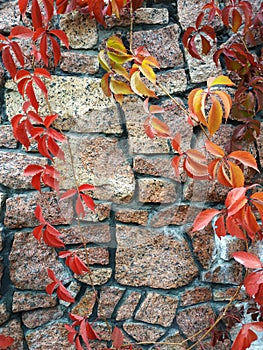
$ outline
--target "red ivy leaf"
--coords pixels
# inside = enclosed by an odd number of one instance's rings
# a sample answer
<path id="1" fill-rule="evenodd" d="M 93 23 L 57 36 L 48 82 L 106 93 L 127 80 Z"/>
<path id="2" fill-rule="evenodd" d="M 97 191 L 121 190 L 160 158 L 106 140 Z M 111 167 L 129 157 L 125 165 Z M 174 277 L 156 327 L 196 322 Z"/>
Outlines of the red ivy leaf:
<path id="1" fill-rule="evenodd" d="M 246 252 L 236 252 L 232 254 L 235 260 L 243 265 L 247 268 L 252 268 L 254 269 L 261 268 L 263 267 L 261 262 L 258 257 L 250 253 Z"/>
<path id="2" fill-rule="evenodd" d="M 113 342 L 113 347 L 117 349 L 120 349 L 124 342 L 124 339 L 123 334 L 119 328 L 118 327 L 114 327 L 114 329 L 112 333 L 111 338 Z"/>

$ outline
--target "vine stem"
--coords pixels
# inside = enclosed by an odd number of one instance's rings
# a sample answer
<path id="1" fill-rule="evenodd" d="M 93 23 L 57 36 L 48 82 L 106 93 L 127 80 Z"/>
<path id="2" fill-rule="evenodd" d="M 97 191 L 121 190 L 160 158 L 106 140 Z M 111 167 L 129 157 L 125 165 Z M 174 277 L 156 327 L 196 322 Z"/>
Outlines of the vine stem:
<path id="1" fill-rule="evenodd" d="M 133 48 L 132 50 L 133 42 L 133 9 L 132 0 L 130 0 L 130 51 L 133 55 Z"/>
<path id="2" fill-rule="evenodd" d="M 91 286 L 93 291 L 100 310 L 101 316 L 105 323 L 107 327 L 109 334 L 112 332 L 110 324 L 109 324 L 101 306 L 100 299 L 99 301 L 97 290 L 96 290 L 92 274 L 90 267 L 89 256 L 86 240 L 81 230 L 80 218 L 78 214 L 77 217 L 77 224 L 81 238 L 82 244 L 84 248 L 86 261 L 87 266 L 89 270 L 88 274 Z M 60 133 L 66 136 L 67 142 L 67 148 L 68 146 L 70 164 L 72 172 L 73 179 L 75 187 L 79 195 L 79 184 L 74 166 L 74 158 L 71 145 L 70 146 L 70 141 L 69 137 L 64 134 L 61 128 L 59 128 Z M 50 102 L 46 98 L 46 103 L 50 114 L 53 114 L 53 111 L 51 107 Z"/>

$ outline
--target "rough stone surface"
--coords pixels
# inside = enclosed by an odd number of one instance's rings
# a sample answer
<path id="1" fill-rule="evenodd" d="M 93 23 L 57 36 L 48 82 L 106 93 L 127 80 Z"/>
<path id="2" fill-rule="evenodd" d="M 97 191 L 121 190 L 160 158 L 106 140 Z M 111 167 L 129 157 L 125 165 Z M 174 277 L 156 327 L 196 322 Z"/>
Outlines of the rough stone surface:
<path id="1" fill-rule="evenodd" d="M 38 293 L 26 292 L 16 291 L 13 295 L 12 311 L 15 312 L 26 311 L 35 309 L 40 308 L 47 308 L 55 306 L 57 304 L 56 297 L 51 296 L 45 293 Z"/>
<path id="2" fill-rule="evenodd" d="M 158 83 L 165 87 L 171 95 L 172 94 L 182 92 L 187 88 L 187 77 L 185 73 L 184 69 L 177 69 L 179 70 L 174 70 L 170 72 L 165 72 L 157 73 L 157 79 Z M 162 89 L 158 87 L 156 88 L 155 89 L 153 85 L 149 84 L 149 87 L 155 91 L 157 96 L 165 96 L 166 94 Z"/>
<path id="3" fill-rule="evenodd" d="M 147 115 L 143 108 L 142 102 L 136 99 L 132 99 L 128 102 L 123 104 L 122 108 L 125 116 L 127 129 L 128 133 L 129 154 L 138 154 L 142 153 L 146 154 L 163 153 L 168 153 L 169 150 L 167 140 L 159 138 L 150 139 L 145 133 L 143 126 Z"/>
<path id="4" fill-rule="evenodd" d="M 32 188 L 31 183 L 31 176 L 24 176 L 23 173 L 25 168 L 30 164 L 35 164 L 44 166 L 48 162 L 42 157 L 34 157 L 24 154 L 20 153 L 0 152 L 0 184 L 10 188 L 19 189 L 25 189 Z"/>
<path id="5" fill-rule="evenodd" d="M 146 24 L 150 25 L 155 24 L 167 24 L 169 21 L 169 14 L 167 9 L 163 8 L 158 9 L 156 8 L 142 8 L 135 11 L 134 12 L 134 24 Z M 116 26 L 129 26 L 130 24 L 130 11 L 128 10 L 124 10 L 119 20 L 116 16 L 107 17 L 106 20 L 106 24 L 108 28 L 112 28 Z"/>
<path id="6" fill-rule="evenodd" d="M 178 303 L 178 298 L 170 295 L 163 295 L 156 293 L 149 292 L 144 300 L 140 306 L 135 316 L 136 320 L 154 324 L 159 324 L 165 327 L 167 327 L 171 325 L 175 316 L 176 311 Z"/>
<path id="7" fill-rule="evenodd" d="M 59 322 L 54 322 L 56 323 L 51 323 L 44 326 L 33 331 L 27 332 L 26 337 L 26 341 L 28 345 L 29 350 L 57 349 L 64 349 L 73 350 L 74 346 L 69 343 L 67 338 L 68 332 L 65 327 L 64 328 L 65 323 Z"/>
<path id="8" fill-rule="evenodd" d="M 155 342 L 156 341 L 163 335 L 164 335 L 165 331 L 164 329 L 156 327 L 157 326 L 146 325 L 143 323 L 136 322 L 138 323 L 130 322 L 125 322 L 123 326 L 124 330 L 138 342 L 151 341 Z"/>
<path id="9" fill-rule="evenodd" d="M 117 321 L 122 320 L 127 320 L 131 318 L 132 318 L 134 312 L 139 301 L 141 297 L 141 293 L 140 292 L 132 291 L 127 297 L 118 309 L 117 313 L 116 318 Z"/>
<path id="10" fill-rule="evenodd" d="M 6 198 L 6 194 L 1 192 L 0 193 L 0 214 L 2 212 L 2 208 Z M 1 247 L 2 249 L 2 246 Z"/>
<path id="11" fill-rule="evenodd" d="M 24 195 L 17 195 L 13 197 L 7 199 L 6 204 L 5 225 L 10 228 L 15 228 L 30 227 L 39 225 L 39 221 L 34 217 L 34 212 L 36 205 L 40 205 L 43 211 L 43 215 L 46 220 L 52 225 L 67 224 L 71 224 L 73 217 L 73 207 L 71 201 L 67 200 L 59 201 L 56 195 L 52 193 L 44 193 L 40 194 L 38 193 L 34 194 Z"/>
<path id="12" fill-rule="evenodd" d="M 165 289 L 176 288 L 190 283 L 198 273 L 197 267 L 195 265 L 185 241 L 183 238 L 174 236 L 172 231 L 166 235 L 162 232 L 150 231 L 139 227 L 125 226 L 117 225 L 116 232 L 117 238 L 116 267 L 116 280 L 120 283 L 125 285 L 140 286 L 148 286 L 154 288 L 161 288 Z"/>
<path id="13" fill-rule="evenodd" d="M 163 342 L 165 342 L 168 344 L 161 345 L 160 348 L 162 350 L 186 350 L 187 348 L 187 346 L 184 341 L 184 338 L 182 337 L 177 329 L 171 329 L 163 340 Z M 183 344 L 180 344 L 181 343 Z"/>
<path id="14" fill-rule="evenodd" d="M 80 230 L 78 226 L 73 226 L 69 228 L 66 228 L 60 229 L 61 234 L 62 234 L 61 238 L 64 243 L 67 244 L 77 244 L 82 243 L 82 238 L 84 238 L 85 242 L 88 243 L 105 243 L 109 242 L 111 238 L 110 235 L 110 228 L 108 224 L 102 224 L 100 225 L 94 225 L 82 226 L 81 226 Z"/>
<path id="15" fill-rule="evenodd" d="M 111 318 L 115 308 L 117 304 L 120 300 L 123 295 L 125 289 L 121 289 L 116 287 L 103 287 L 100 294 L 100 302 L 98 308 L 98 316 L 102 316 L 102 315 L 107 318 Z"/>
<path id="16" fill-rule="evenodd" d="M 139 156 L 135 156 L 133 159 L 133 168 L 135 172 L 142 174 L 157 176 L 159 176 L 174 179 L 175 181 L 176 177 L 174 171 L 171 165 L 172 158 L 170 157 L 154 157 Z"/>
<path id="17" fill-rule="evenodd" d="M 207 272 L 203 272 L 202 277 L 202 281 L 207 282 L 219 283 L 224 284 L 232 284 L 237 285 L 242 282 L 243 275 L 242 273 L 243 269 L 241 265 L 239 263 L 235 262 L 229 262 L 228 264 L 226 263 L 223 265 L 215 266 L 208 271 Z"/>
<path id="18" fill-rule="evenodd" d="M 61 263 L 57 261 L 57 255 L 54 249 L 46 246 L 44 243 L 40 245 L 31 232 L 16 232 L 11 252 L 9 257 L 10 265 L 10 277 L 16 288 L 23 289 L 44 290 L 47 284 L 51 282 L 47 273 L 47 268 L 51 268 L 59 279 L 64 280 L 70 278 L 69 273 L 65 271 L 65 270 Z"/>
<path id="19" fill-rule="evenodd" d="M 121 149 L 116 139 L 112 139 L 101 137 L 85 138 L 71 137 L 71 147 L 73 151 L 74 166 L 76 175 L 79 183 L 88 183 L 96 186 L 96 188 L 93 192 L 93 197 L 102 200 L 111 200 L 117 203 L 128 202 L 132 199 L 134 193 L 135 181 L 133 173 L 130 166 L 126 160 Z M 60 172 L 63 179 L 60 184 L 61 188 L 72 188 L 73 182 L 72 168 L 67 160 L 65 165 L 60 162 L 57 163 L 57 167 Z"/>
<path id="20" fill-rule="evenodd" d="M 10 125 L 1 125 L 0 128 L 0 147 L 11 148 L 16 148 L 17 146 L 17 142 L 13 135 L 12 128 Z M 0 73 L 0 86 L 1 84 L 1 71 Z"/>
<path id="21" fill-rule="evenodd" d="M 72 312 L 72 313 L 77 315 L 80 316 L 90 316 L 93 310 L 94 305 L 96 301 L 96 295 L 95 295 L 93 290 L 87 289 L 85 292 L 85 293 L 81 298 L 79 302 L 73 307 Z"/>
<path id="22" fill-rule="evenodd" d="M 7 336 L 11 336 L 14 340 L 14 343 L 7 349 L 10 350 L 22 350 L 24 349 L 23 344 L 23 332 L 21 327 L 21 323 L 18 320 L 14 319 L 13 319 L 6 324 L 0 328 L 0 334 Z"/>
<path id="23" fill-rule="evenodd" d="M 179 328 L 184 334 L 187 337 L 191 336 L 200 330 L 210 326 L 213 322 L 215 316 L 211 307 L 211 306 L 207 305 L 208 306 L 204 305 L 200 306 L 197 306 L 182 310 L 179 311 L 176 317 L 176 321 L 178 324 Z"/>
<path id="24" fill-rule="evenodd" d="M 214 236 L 214 233 L 211 226 L 209 225 L 204 229 L 199 231 L 193 232 L 189 231 L 188 234 L 190 236 L 192 243 L 194 254 L 195 255 L 202 266 L 202 267 L 206 269 L 210 267 L 213 262 L 216 258 L 216 248 Z M 204 250 L 203 247 L 207 247 Z"/>
<path id="25" fill-rule="evenodd" d="M 61 57 L 60 64 L 59 64 L 61 69 L 66 72 L 72 73 L 93 74 L 97 73 L 99 69 L 99 64 L 97 56 L 94 56 L 85 54 L 81 54 L 77 52 L 63 52 Z"/>
<path id="26" fill-rule="evenodd" d="M 70 47 L 76 49 L 88 49 L 92 47 L 97 44 L 98 36 L 96 22 L 88 16 L 84 14 L 78 12 L 74 12 L 63 16 L 60 21 L 60 28 L 65 31 L 68 37 Z"/>
<path id="27" fill-rule="evenodd" d="M 151 217 L 150 224 L 150 225 L 154 227 L 158 227 L 170 225 L 183 225 L 190 222 L 193 222 L 196 216 L 200 211 L 200 209 L 198 208 L 192 207 L 188 205 L 173 205 L 160 210 L 155 214 Z"/>
<path id="28" fill-rule="evenodd" d="M 32 329 L 43 325 L 51 321 L 59 320 L 62 316 L 63 318 L 63 313 L 58 307 L 54 307 L 52 308 L 36 310 L 25 312 L 22 313 L 22 321 L 25 326 Z"/>
<path id="29" fill-rule="evenodd" d="M 54 122 L 55 127 L 80 133 L 86 132 L 90 133 L 121 134 L 123 131 L 121 125 L 120 116 L 116 105 L 111 107 L 101 108 L 90 108 L 85 110 L 85 112 L 79 115 L 78 118 L 73 117 L 73 119 L 71 115 L 65 116 L 62 121 L 61 118 Z"/>
<path id="30" fill-rule="evenodd" d="M 240 251 L 244 251 L 245 249 L 245 242 L 240 240 L 235 237 L 227 236 L 223 237 L 222 236 L 220 240 L 219 237 L 216 241 L 218 248 L 219 253 L 220 251 L 220 256 L 222 260 L 228 261 L 232 259 L 233 258 L 232 254 L 235 252 Z"/>
<path id="31" fill-rule="evenodd" d="M 174 183 L 169 182 L 166 180 L 147 178 L 139 179 L 138 180 L 139 202 L 146 203 L 150 202 L 157 203 L 170 203 L 175 201 L 177 197 L 176 186 Z"/>
<path id="32" fill-rule="evenodd" d="M 94 211 L 86 211 L 84 218 L 82 220 L 86 222 L 100 222 L 110 218 L 111 203 L 106 202 L 104 203 L 100 203 L 96 204 Z"/>
<path id="33" fill-rule="evenodd" d="M 69 129 L 69 119 L 72 127 L 76 124 L 79 118 L 83 118 L 84 115 L 89 115 L 91 108 L 96 110 L 111 107 L 115 104 L 113 101 L 103 96 L 100 86 L 100 79 L 91 77 L 56 76 L 54 74 L 51 81 L 46 83 L 49 94 L 49 102 L 53 111 L 59 115 L 58 121 L 65 121 L 67 125 L 67 129 Z M 11 118 L 15 115 L 20 112 L 20 107 L 22 104 L 22 99 L 17 91 L 15 84 L 11 81 L 7 81 L 5 86 L 8 90 L 5 95 L 6 103 L 6 112 L 9 118 Z M 41 108 L 40 109 L 40 113 L 48 113 L 42 94 L 36 94 L 39 98 Z"/>
<path id="34" fill-rule="evenodd" d="M 90 269 L 92 273 L 92 278 L 94 285 L 102 285 L 106 283 L 111 277 L 112 273 L 112 269 L 110 268 L 90 268 Z M 83 275 L 85 276 L 74 276 L 81 282 L 83 282 L 88 285 L 91 285 L 89 276 L 87 275 Z"/>
<path id="35" fill-rule="evenodd" d="M 6 34 L 10 32 L 13 27 L 19 24 L 20 20 L 20 14 L 17 1 L 10 1 L 7 3 L 3 3 L 5 2 L 0 3 L 0 19 L 1 17 L 0 26 L 0 33 L 2 33 Z"/>
<path id="36" fill-rule="evenodd" d="M 153 56 L 157 59 L 159 63 L 161 68 L 166 68 L 173 67 L 184 64 L 183 56 L 182 52 L 179 46 L 179 42 L 180 28 L 175 24 L 170 26 L 155 30 L 147 31 L 139 31 L 133 33 L 133 47 L 135 48 L 139 46 L 145 46 L 152 56 Z"/>
<path id="37" fill-rule="evenodd" d="M 195 288 L 188 289 L 180 295 L 180 306 L 187 306 L 196 304 L 202 302 L 204 302 L 212 300 L 212 292 L 210 287 L 193 287 Z"/>
<path id="38" fill-rule="evenodd" d="M 8 310 L 5 302 L 1 302 L 0 305 L 0 325 L 1 325 L 7 321 L 9 319 L 10 315 L 10 311 Z"/>
<path id="39" fill-rule="evenodd" d="M 109 262 L 109 253 L 107 249 L 98 247 L 88 247 L 87 250 L 89 260 L 89 264 L 91 265 L 98 264 L 103 265 L 107 265 Z M 86 253 L 85 249 L 74 249 L 74 251 L 76 251 L 78 256 L 84 261 L 86 261 Z"/>
<path id="40" fill-rule="evenodd" d="M 144 210 L 130 209 L 121 209 L 115 211 L 115 219 L 124 223 L 136 223 L 142 225 L 146 225 L 148 220 L 148 211 Z"/>
<path id="41" fill-rule="evenodd" d="M 231 300 L 231 298 L 235 295 L 237 287 L 236 288 L 231 287 L 229 288 L 223 288 L 225 289 L 220 288 L 216 289 L 214 287 L 213 292 L 213 299 L 216 301 L 226 301 Z M 237 293 L 236 300 L 243 300 L 247 298 L 248 297 L 244 289 L 242 291 L 242 288 L 238 294 Z"/>
<path id="42" fill-rule="evenodd" d="M 201 55 L 202 59 L 202 61 L 198 60 L 194 58 L 188 53 L 186 49 L 185 50 L 185 54 L 189 69 L 190 78 L 192 83 L 199 83 L 204 82 L 209 78 L 207 77 L 215 76 L 219 75 L 222 72 L 220 67 L 216 67 L 216 66 L 213 60 L 213 55 L 215 51 L 216 50 L 211 50 L 209 54 L 205 56 L 206 55 Z M 201 48 L 200 39 L 197 38 L 196 42 L 196 46 L 199 53 L 201 53 L 202 49 Z"/>

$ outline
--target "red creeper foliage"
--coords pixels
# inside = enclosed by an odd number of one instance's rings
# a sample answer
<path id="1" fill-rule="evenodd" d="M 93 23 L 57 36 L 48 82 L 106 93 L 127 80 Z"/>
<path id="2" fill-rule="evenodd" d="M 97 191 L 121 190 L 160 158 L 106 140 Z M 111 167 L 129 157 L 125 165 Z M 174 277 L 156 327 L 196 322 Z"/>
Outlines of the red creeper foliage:
<path id="1" fill-rule="evenodd" d="M 56 293 L 59 299 L 63 300 L 70 303 L 74 303 L 75 301 L 68 291 L 64 286 L 61 281 L 57 279 L 53 270 L 49 269 L 48 270 L 48 274 L 49 278 L 54 282 L 51 282 L 46 288 L 46 292 L 51 295 L 54 291 L 56 288 Z"/>

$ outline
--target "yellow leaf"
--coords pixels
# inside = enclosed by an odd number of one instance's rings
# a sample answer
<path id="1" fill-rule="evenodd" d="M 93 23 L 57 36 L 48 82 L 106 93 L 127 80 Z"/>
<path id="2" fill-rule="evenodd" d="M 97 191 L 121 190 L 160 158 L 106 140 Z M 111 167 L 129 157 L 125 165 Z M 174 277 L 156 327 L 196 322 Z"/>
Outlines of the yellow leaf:
<path id="1" fill-rule="evenodd" d="M 119 64 L 115 63 L 113 63 L 113 67 L 112 68 L 116 74 L 117 74 L 123 77 L 127 80 L 129 81 L 130 79 L 129 74 L 125 68 Z"/>
<path id="2" fill-rule="evenodd" d="M 152 56 L 146 56 L 146 58 L 142 61 L 145 63 L 154 67 L 155 67 L 159 69 L 160 67 L 160 65 L 158 61 Z"/>
<path id="3" fill-rule="evenodd" d="M 221 105 L 219 101 L 212 95 L 211 94 L 212 105 L 208 115 L 208 129 L 211 135 L 213 135 L 219 128 L 222 122 L 222 117 L 223 113 Z"/>
<path id="4" fill-rule="evenodd" d="M 124 54 L 119 54 L 114 52 L 108 51 L 107 54 L 111 61 L 112 60 L 114 62 L 118 64 L 122 64 L 129 61 L 133 59 L 133 57 L 132 55 Z"/>
<path id="5" fill-rule="evenodd" d="M 202 109 L 202 104 L 203 96 L 207 96 L 205 95 L 204 94 L 204 90 L 198 88 L 191 91 L 188 97 L 188 102 L 190 110 L 196 115 L 200 123 L 201 123 L 205 126 L 207 126 L 207 122 L 203 113 Z"/>
<path id="6" fill-rule="evenodd" d="M 116 36 L 112 36 L 107 40 L 106 44 L 107 48 L 114 50 L 117 53 L 127 54 L 127 51 L 124 45 L 122 40 L 118 37 Z"/>
<path id="7" fill-rule="evenodd" d="M 140 67 L 139 65 L 139 68 L 142 74 L 150 81 L 155 85 L 156 83 L 156 76 L 152 68 L 147 64 L 143 61 L 141 65 Z"/>
<path id="8" fill-rule="evenodd" d="M 121 105 L 122 105 L 123 101 L 123 95 L 121 94 L 115 94 L 114 97 L 117 102 Z"/>
<path id="9" fill-rule="evenodd" d="M 105 50 L 101 50 L 98 55 L 98 59 L 100 64 L 104 70 L 109 71 L 110 71 L 110 67 L 108 65 L 106 60 L 105 59 L 105 55 L 104 57 Z"/>
<path id="10" fill-rule="evenodd" d="M 131 89 L 129 85 L 124 82 L 116 80 L 113 77 L 110 82 L 110 87 L 111 91 L 115 94 L 119 94 L 124 95 L 132 94 L 134 93 Z"/>
<path id="11" fill-rule="evenodd" d="M 230 167 L 230 173 L 232 185 L 234 187 L 243 187 L 244 185 L 244 175 L 242 171 L 239 166 L 234 163 L 230 161 L 228 161 L 228 163 Z"/>
<path id="12" fill-rule="evenodd" d="M 131 87 L 134 92 L 140 96 L 146 96 L 153 97 L 157 98 L 156 94 L 145 85 L 142 81 L 140 75 L 140 71 L 137 71 L 133 73 L 131 77 Z"/>
<path id="13" fill-rule="evenodd" d="M 221 75 L 217 77 L 212 77 L 208 78 L 207 83 L 208 88 L 209 88 L 216 85 L 220 85 L 233 86 L 235 85 L 227 76 Z"/>

